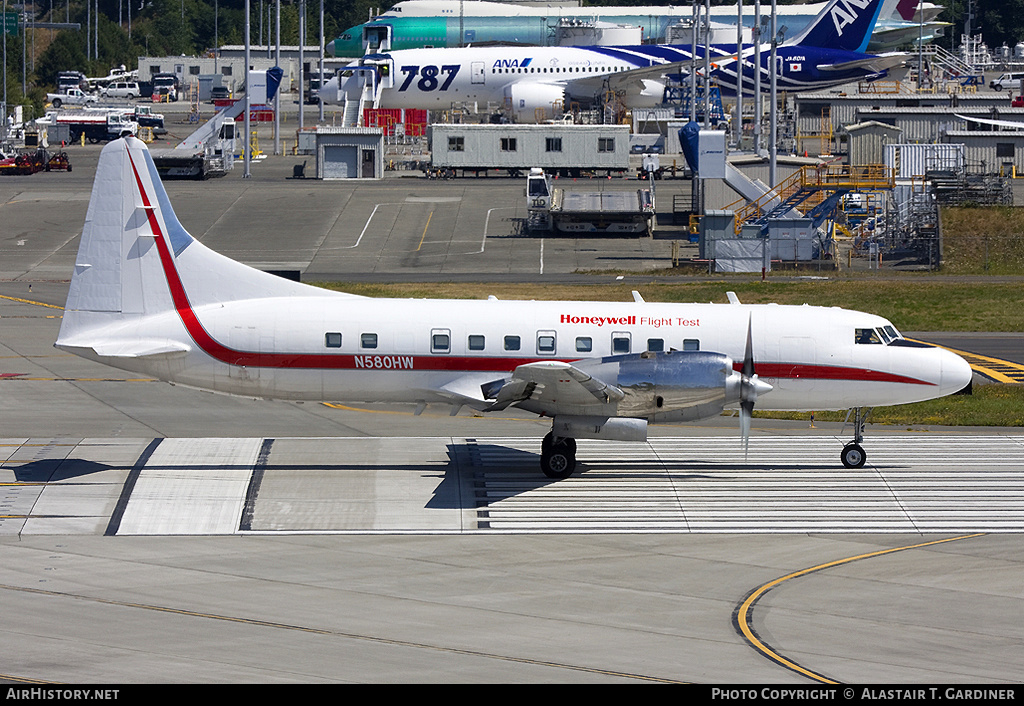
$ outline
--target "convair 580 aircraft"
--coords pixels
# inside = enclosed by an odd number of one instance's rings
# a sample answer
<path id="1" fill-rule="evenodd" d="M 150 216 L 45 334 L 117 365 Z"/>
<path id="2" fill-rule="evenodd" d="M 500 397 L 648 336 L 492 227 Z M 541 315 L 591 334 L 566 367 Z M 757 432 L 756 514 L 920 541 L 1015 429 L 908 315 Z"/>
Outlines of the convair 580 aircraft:
<path id="1" fill-rule="evenodd" d="M 96 361 L 181 384 L 246 396 L 300 400 L 466 405 L 483 413 L 516 407 L 553 419 L 552 430 L 542 442 L 541 468 L 550 477 L 565 477 L 574 471 L 576 438 L 645 441 L 648 424 L 700 420 L 739 407 L 745 444 L 754 403 L 771 410 L 824 410 L 900 404 L 956 393 L 969 383 L 972 373 L 964 360 L 948 351 L 906 341 L 887 319 L 861 312 L 805 306 L 652 303 L 637 297 L 631 302 L 457 301 L 375 299 L 332 292 L 278 278 L 226 258 L 194 240 L 177 220 L 146 146 L 128 136 L 108 144 L 102 152 L 56 347 Z M 842 462 L 855 468 L 865 462 L 858 422 L 854 440 L 843 449 Z"/>
<path id="2" fill-rule="evenodd" d="M 686 44 L 657 46 L 529 47 L 499 46 L 403 50 L 364 56 L 328 81 L 320 95 L 327 104 L 365 96 L 366 81 L 370 80 L 378 108 L 448 109 L 454 103 L 496 104 L 510 106 L 517 122 L 533 122 L 540 107 L 548 111 L 573 101 L 592 103 L 610 91 L 616 93 L 628 109 L 662 105 L 668 78 L 687 73 L 694 53 L 698 70 L 703 70 L 705 47 Z M 869 80 L 885 76 L 888 69 L 904 64 L 904 54 L 873 55 L 864 53 L 883 0 L 831 0 L 804 31 L 777 48 L 777 88 L 783 91 L 810 91 L 859 80 Z M 713 77 L 724 93 L 735 92 L 740 73 L 745 91 L 754 90 L 757 70 L 761 73 L 762 90 L 769 89 L 770 45 L 762 46 L 760 66 L 755 66 L 753 45 L 744 50 L 741 71 L 734 43 L 708 47 Z"/>

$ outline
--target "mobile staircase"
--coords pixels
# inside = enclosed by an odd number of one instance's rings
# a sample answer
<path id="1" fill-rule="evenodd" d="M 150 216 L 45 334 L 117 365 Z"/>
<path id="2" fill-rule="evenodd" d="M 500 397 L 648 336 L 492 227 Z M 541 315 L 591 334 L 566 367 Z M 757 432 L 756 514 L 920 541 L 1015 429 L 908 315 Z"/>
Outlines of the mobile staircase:
<path id="1" fill-rule="evenodd" d="M 352 75 L 344 80 L 342 89 L 345 96 L 342 118 L 342 127 L 358 127 L 362 125 L 364 108 L 378 108 L 383 84 L 379 79 L 379 70 L 374 64 L 361 67 L 346 69 L 346 72 L 351 71 Z"/>
<path id="2" fill-rule="evenodd" d="M 738 236 L 745 225 L 760 225 L 761 237 L 767 237 L 770 220 L 784 217 L 797 208 L 818 227 L 835 212 L 843 197 L 849 193 L 864 192 L 891 191 L 895 184 L 894 170 L 882 165 L 855 166 L 838 164 L 803 167 L 776 187 L 754 200 L 741 199 L 725 208 L 735 213 L 735 231 Z"/>

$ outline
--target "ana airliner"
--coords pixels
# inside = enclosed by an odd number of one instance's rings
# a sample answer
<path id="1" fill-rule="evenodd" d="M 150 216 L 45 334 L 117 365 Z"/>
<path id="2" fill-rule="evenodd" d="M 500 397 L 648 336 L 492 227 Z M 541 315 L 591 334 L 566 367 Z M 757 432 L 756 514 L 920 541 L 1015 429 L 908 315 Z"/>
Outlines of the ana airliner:
<path id="1" fill-rule="evenodd" d="M 329 80 L 320 93 L 326 103 L 362 102 L 367 107 L 390 108 L 447 109 L 462 103 L 492 104 L 508 108 L 517 122 L 533 122 L 540 116 L 562 115 L 559 106 L 596 103 L 613 91 L 628 109 L 662 105 L 668 80 L 684 81 L 694 53 L 697 70 L 703 72 L 705 48 L 710 54 L 712 77 L 724 94 L 735 93 L 740 67 L 734 43 L 708 46 L 662 45 L 567 47 L 532 47 L 498 46 L 432 49 L 413 49 L 366 55 Z M 871 55 L 864 52 L 884 0 L 831 0 L 805 30 L 777 48 L 777 88 L 781 91 L 811 91 L 859 80 L 873 80 L 886 76 L 889 69 L 905 64 L 905 54 Z M 761 70 L 761 90 L 769 90 L 770 44 L 761 47 L 759 68 L 754 63 L 755 47 L 744 49 L 741 74 L 745 92 L 754 91 L 757 70 Z"/>
<path id="2" fill-rule="evenodd" d="M 103 147 L 56 346 L 95 361 L 180 384 L 246 396 L 300 400 L 441 404 L 489 412 L 515 407 L 552 419 L 552 429 L 541 444 L 540 465 L 548 477 L 566 477 L 574 471 L 577 438 L 644 441 L 649 424 L 698 421 L 738 407 L 745 445 L 755 404 L 767 410 L 858 409 L 853 440 L 842 449 L 841 462 L 854 468 L 864 464 L 861 408 L 926 400 L 960 391 L 972 380 L 969 365 L 952 352 L 906 340 L 888 320 L 870 313 L 808 306 L 653 303 L 635 295 L 632 302 L 376 299 L 328 291 L 261 272 L 218 254 L 192 238 L 176 217 L 144 142 L 128 136 Z"/>
<path id="3" fill-rule="evenodd" d="M 600 23 L 639 28 L 644 45 L 666 43 L 669 28 L 693 20 L 692 5 L 555 7 L 472 0 L 403 0 L 368 22 L 349 28 L 327 46 L 327 52 L 336 57 L 358 57 L 369 51 L 377 51 L 382 42 L 387 42 L 389 50 L 453 47 L 493 43 L 545 46 L 559 45 L 560 23 Z M 886 0 L 868 46 L 869 51 L 888 51 L 918 40 L 920 35 L 927 42 L 942 33 L 949 23 L 934 21 L 944 9 L 941 5 L 913 0 Z M 825 2 L 778 5 L 777 21 L 790 37 L 803 30 L 818 14 Z M 710 14 L 713 23 L 734 37 L 738 8 L 732 4 L 712 6 Z M 755 21 L 753 0 L 745 0 L 743 22 L 748 31 Z M 765 0 L 761 16 L 768 18 L 771 3 Z M 917 15 L 919 3 L 923 14 L 919 23 Z"/>

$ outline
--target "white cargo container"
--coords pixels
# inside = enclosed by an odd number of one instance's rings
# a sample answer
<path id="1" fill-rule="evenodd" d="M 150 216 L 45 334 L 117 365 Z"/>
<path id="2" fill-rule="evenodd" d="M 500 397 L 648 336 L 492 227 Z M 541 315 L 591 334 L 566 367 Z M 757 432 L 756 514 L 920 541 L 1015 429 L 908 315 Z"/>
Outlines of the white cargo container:
<path id="1" fill-rule="evenodd" d="M 963 144 L 940 144 L 888 144 L 884 146 L 885 154 L 885 166 L 893 170 L 896 179 L 908 179 L 922 176 L 928 171 L 942 170 L 955 171 L 962 171 L 964 167 L 965 152 Z M 986 136 L 993 136 L 999 133 L 985 133 Z"/>
<path id="2" fill-rule="evenodd" d="M 515 124 L 495 125 L 435 124 L 427 128 L 433 167 L 465 171 L 506 170 L 510 175 L 517 176 L 535 167 L 544 169 L 548 173 L 578 174 L 586 171 L 623 172 L 629 168 L 629 145 L 630 127 L 626 125 L 590 125 L 556 124 L 522 125 Z"/>

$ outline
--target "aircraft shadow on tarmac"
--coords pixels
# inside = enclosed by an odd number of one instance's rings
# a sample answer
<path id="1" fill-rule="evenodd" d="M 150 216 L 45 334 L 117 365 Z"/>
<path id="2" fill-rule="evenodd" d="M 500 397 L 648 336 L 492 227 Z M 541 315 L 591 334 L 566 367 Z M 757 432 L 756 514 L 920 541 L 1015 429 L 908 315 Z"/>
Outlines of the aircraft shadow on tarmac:
<path id="1" fill-rule="evenodd" d="M 40 483 L 66 481 L 84 477 L 96 473 L 118 469 L 118 467 L 82 459 L 44 459 L 30 462 L 13 468 L 15 479 L 18 483 Z"/>

